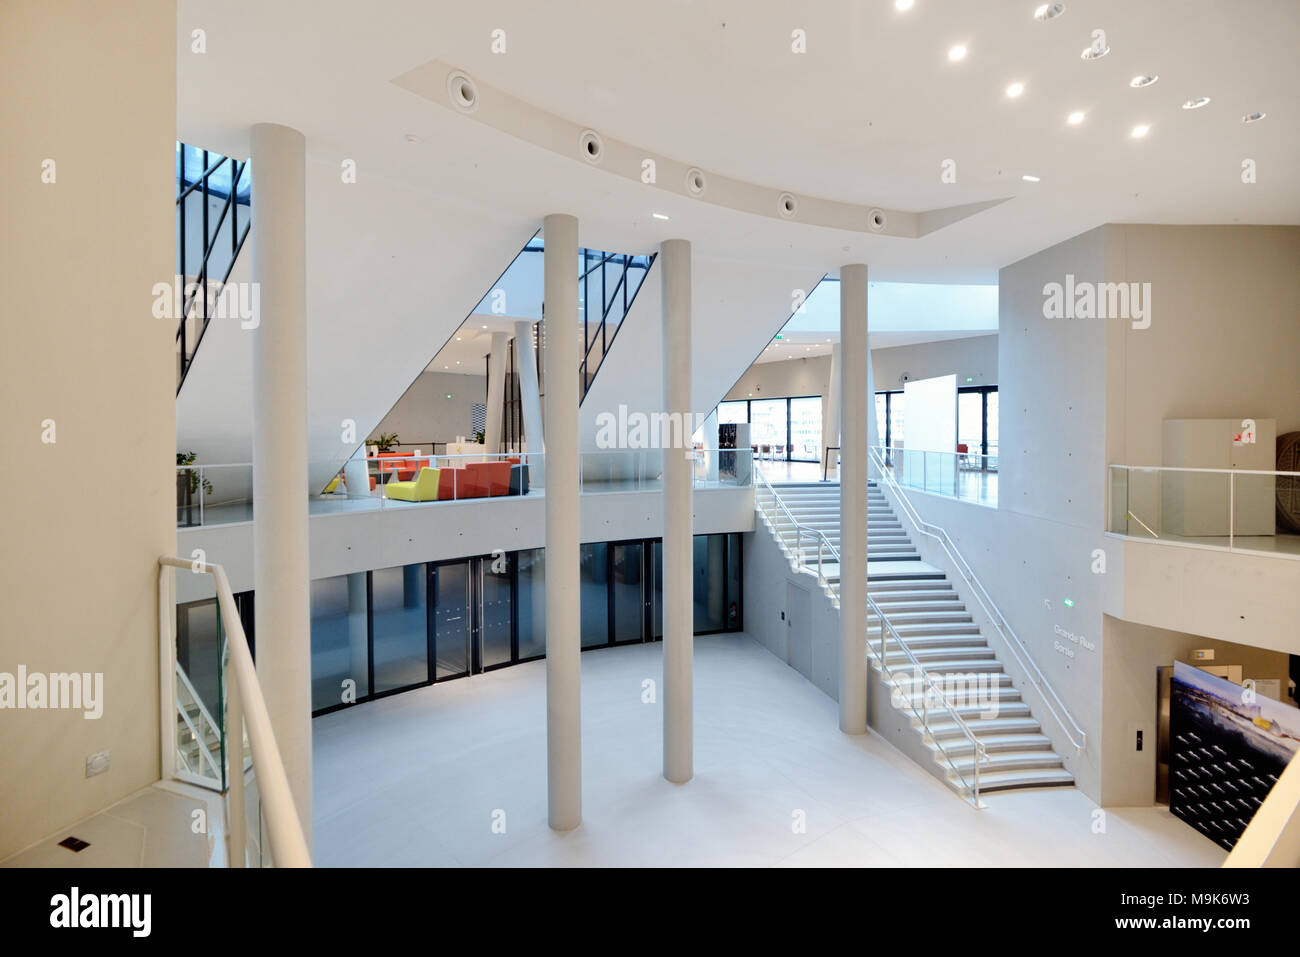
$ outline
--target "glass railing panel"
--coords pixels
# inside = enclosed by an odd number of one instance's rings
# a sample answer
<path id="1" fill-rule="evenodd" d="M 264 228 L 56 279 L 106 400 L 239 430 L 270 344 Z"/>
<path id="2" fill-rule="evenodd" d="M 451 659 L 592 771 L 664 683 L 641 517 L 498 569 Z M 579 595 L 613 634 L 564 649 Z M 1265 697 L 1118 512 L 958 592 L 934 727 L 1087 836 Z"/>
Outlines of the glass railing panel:
<path id="1" fill-rule="evenodd" d="M 1158 525 L 1155 530 L 1158 536 L 1202 543 L 1227 545 L 1230 532 L 1230 476 L 1225 472 L 1162 470 L 1158 471 L 1159 481 Z M 1153 503 L 1137 501 L 1131 492 L 1131 509 L 1136 513 L 1151 513 L 1157 511 Z"/>
<path id="2" fill-rule="evenodd" d="M 182 528 L 251 521 L 253 517 L 252 500 L 252 465 L 245 464 L 198 464 L 177 466 L 177 526 Z"/>
<path id="3" fill-rule="evenodd" d="M 1241 471 L 1230 475 L 1231 534 L 1233 547 L 1274 551 L 1280 538 L 1284 545 L 1290 536 L 1278 535 L 1277 506 L 1277 491 L 1278 477 L 1273 474 Z"/>

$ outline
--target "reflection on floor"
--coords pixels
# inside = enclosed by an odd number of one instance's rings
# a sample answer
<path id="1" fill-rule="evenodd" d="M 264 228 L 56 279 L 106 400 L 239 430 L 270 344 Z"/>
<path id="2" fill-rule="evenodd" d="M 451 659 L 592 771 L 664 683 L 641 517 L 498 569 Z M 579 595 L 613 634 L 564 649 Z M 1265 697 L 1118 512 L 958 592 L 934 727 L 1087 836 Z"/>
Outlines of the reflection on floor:
<path id="1" fill-rule="evenodd" d="M 1230 547 L 1228 536 L 1185 537 L 1162 531 L 1158 537 L 1159 541 L 1168 543 L 1194 545 L 1233 550 L 1262 552 L 1277 555 L 1300 556 L 1300 535 L 1281 533 L 1271 536 L 1239 536 L 1233 538 Z M 1147 540 L 1158 540 L 1134 523 L 1129 526 L 1129 536 Z"/>
<path id="2" fill-rule="evenodd" d="M 988 795 L 988 808 L 978 812 L 875 734 L 851 737 L 838 733 L 835 703 L 745 635 L 718 635 L 697 640 L 695 683 L 696 778 L 685 786 L 670 785 L 661 776 L 661 711 L 656 703 L 643 703 L 643 681 L 660 679 L 662 646 L 649 643 L 583 654 L 584 822 L 577 830 L 558 835 L 546 823 L 545 662 L 539 661 L 427 688 L 314 719 L 315 851 L 318 865 L 693 865 L 1216 866 L 1226 853 L 1160 807 L 1107 809 L 1104 833 L 1095 833 L 1094 804 L 1075 788 Z"/>
<path id="3" fill-rule="evenodd" d="M 215 793 L 173 782 L 159 782 L 80 822 L 63 829 L 46 840 L 3 861 L 2 867 L 67 867 L 84 868 L 117 867 L 205 867 L 225 864 L 225 844 L 222 806 Z M 58 844 L 70 835 L 90 843 L 78 853 Z M 194 833 L 195 820 L 205 821 L 206 833 Z M 202 816 L 196 820 L 195 811 L 202 811 Z"/>

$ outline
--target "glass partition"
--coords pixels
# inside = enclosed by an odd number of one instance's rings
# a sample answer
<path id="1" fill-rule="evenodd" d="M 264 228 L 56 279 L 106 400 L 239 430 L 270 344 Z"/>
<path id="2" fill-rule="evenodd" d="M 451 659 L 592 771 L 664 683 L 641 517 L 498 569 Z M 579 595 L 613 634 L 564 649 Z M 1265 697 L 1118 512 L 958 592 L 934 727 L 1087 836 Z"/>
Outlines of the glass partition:
<path id="1" fill-rule="evenodd" d="M 370 694 L 368 636 L 368 598 L 367 573 L 360 573 L 315 580 L 310 583 L 311 627 L 311 679 L 313 712 L 353 703 Z"/>
<path id="2" fill-rule="evenodd" d="M 517 573 L 517 592 L 515 606 L 517 625 L 518 659 L 524 661 L 544 655 L 546 618 L 545 607 L 545 548 L 538 548 L 515 553 Z"/>
<path id="3" fill-rule="evenodd" d="M 372 575 L 374 690 L 376 694 L 426 683 L 429 679 L 428 664 L 428 622 L 427 577 L 425 565 L 421 563 L 373 570 Z"/>

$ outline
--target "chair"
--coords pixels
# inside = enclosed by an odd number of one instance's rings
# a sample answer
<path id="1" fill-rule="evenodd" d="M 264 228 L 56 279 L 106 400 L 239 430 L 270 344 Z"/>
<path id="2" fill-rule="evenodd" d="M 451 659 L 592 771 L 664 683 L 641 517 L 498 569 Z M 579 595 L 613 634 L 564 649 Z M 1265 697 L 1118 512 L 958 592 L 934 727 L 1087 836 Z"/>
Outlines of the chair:
<path id="1" fill-rule="evenodd" d="M 467 477 L 472 491 L 465 497 L 505 496 L 509 493 L 511 464 L 507 462 L 483 462 L 467 464 L 466 469 L 468 473 Z"/>
<path id="2" fill-rule="evenodd" d="M 335 475 L 329 483 L 323 490 L 322 494 L 330 494 L 336 491 L 339 485 L 341 473 Z"/>
<path id="3" fill-rule="evenodd" d="M 404 453 L 396 452 L 382 452 L 377 455 L 380 473 L 395 473 L 395 477 L 400 481 L 409 481 L 414 478 L 418 463 L 405 458 Z"/>
<path id="4" fill-rule="evenodd" d="M 418 477 L 413 481 L 399 481 L 387 483 L 384 487 L 384 494 L 386 498 L 413 502 L 434 501 L 439 499 L 441 469 L 426 467 L 420 469 Z"/>
<path id="5" fill-rule="evenodd" d="M 527 495 L 529 491 L 529 480 L 528 465 L 515 464 L 511 465 L 508 495 Z"/>

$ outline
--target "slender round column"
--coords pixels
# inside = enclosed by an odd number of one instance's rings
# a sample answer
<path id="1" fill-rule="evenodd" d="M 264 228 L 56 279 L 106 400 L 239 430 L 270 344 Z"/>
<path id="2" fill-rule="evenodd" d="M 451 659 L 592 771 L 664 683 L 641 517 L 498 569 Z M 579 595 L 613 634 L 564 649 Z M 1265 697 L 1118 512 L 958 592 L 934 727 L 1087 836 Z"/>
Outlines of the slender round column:
<path id="1" fill-rule="evenodd" d="M 840 267 L 840 322 L 841 375 L 840 392 L 841 454 L 840 487 L 840 627 L 839 728 L 846 734 L 860 734 L 866 732 L 868 675 L 867 650 L 868 524 L 867 427 L 870 406 L 867 392 L 868 358 L 867 265 L 856 264 Z"/>
<path id="2" fill-rule="evenodd" d="M 256 665 L 271 722 L 309 847 L 312 841 L 312 763 L 306 356 L 306 279 L 305 138 L 297 130 L 274 124 L 255 124 L 251 131 L 251 159 L 253 171 L 252 278 L 257 294 L 252 347 L 254 554 Z"/>
<path id="3" fill-rule="evenodd" d="M 692 436 L 691 391 L 691 308 L 692 304 L 691 243 L 683 239 L 663 241 L 658 259 L 662 279 L 662 347 L 663 411 L 668 413 L 668 422 L 679 424 L 660 439 L 663 449 L 664 532 L 663 537 L 663 775 L 671 782 L 684 783 L 693 777 L 693 546 L 691 461 L 688 455 Z"/>
<path id="4" fill-rule="evenodd" d="M 827 459 L 827 450 L 834 447 L 839 447 L 841 427 L 840 418 L 842 345 L 837 342 L 832 345 L 830 366 L 826 393 L 827 399 L 822 433 L 823 451 L 823 464 L 829 476 L 829 467 L 835 463 Z"/>
<path id="5" fill-rule="evenodd" d="M 544 439 L 537 367 L 537 357 L 533 337 L 533 323 L 526 321 L 516 321 L 515 326 L 516 360 L 519 378 L 524 431 L 524 447 L 528 453 L 544 452 Z"/>
<path id="6" fill-rule="evenodd" d="M 485 429 L 485 452 L 494 453 L 501 451 L 502 429 L 504 419 L 505 383 L 508 344 L 510 338 L 508 334 L 495 332 L 491 334 L 488 369 L 488 387 Z"/>
<path id="7" fill-rule="evenodd" d="M 567 831 L 580 825 L 582 813 L 581 784 L 579 525 L 578 378 L 578 221 L 570 215 L 552 214 L 544 219 L 545 393 L 546 450 L 545 457 L 545 552 L 548 816 L 550 828 Z"/>

